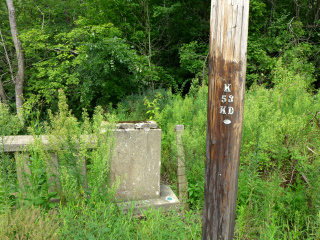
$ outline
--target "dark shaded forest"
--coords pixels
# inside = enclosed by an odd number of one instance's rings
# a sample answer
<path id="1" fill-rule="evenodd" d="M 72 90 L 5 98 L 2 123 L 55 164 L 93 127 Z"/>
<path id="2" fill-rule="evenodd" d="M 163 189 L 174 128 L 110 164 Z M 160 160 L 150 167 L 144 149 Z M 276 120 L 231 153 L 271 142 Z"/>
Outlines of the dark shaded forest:
<path id="1" fill-rule="evenodd" d="M 175 93 L 188 94 L 191 85 L 207 84 L 208 69 L 207 56 L 208 52 L 210 5 L 210 1 L 198 0 L 173 1 L 141 0 L 99 0 L 95 1 L 79 0 L 61 1 L 21 0 L 14 2 L 18 34 L 24 56 L 23 100 L 42 110 L 57 109 L 57 89 L 63 89 L 73 113 L 80 117 L 83 107 L 92 113 L 95 106 L 100 105 L 106 109 L 111 103 L 113 106 L 126 96 L 145 91 L 146 89 L 169 88 Z M 274 67 L 278 59 L 282 58 L 283 64 L 297 73 L 302 72 L 311 91 L 319 87 L 320 41 L 320 1 L 298 0 L 250 0 L 250 11 L 247 74 L 247 90 L 255 82 L 268 88 L 273 86 Z M 1 46 L 0 51 L 0 93 L 2 101 L 7 101 L 11 107 L 15 109 L 15 81 L 18 71 L 18 64 L 16 50 L 13 43 L 6 2 L 2 1 L 0 7 Z"/>

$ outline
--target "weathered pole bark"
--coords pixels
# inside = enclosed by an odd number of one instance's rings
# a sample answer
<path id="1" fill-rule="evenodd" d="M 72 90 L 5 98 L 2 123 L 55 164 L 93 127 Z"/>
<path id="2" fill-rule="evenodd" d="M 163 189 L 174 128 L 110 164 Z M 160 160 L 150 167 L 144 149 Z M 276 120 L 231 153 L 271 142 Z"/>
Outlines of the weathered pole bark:
<path id="1" fill-rule="evenodd" d="M 249 0 L 212 0 L 211 3 L 209 69 L 208 103 L 207 114 L 206 170 L 205 171 L 205 183 L 202 236 L 202 239 L 209 239 L 213 240 L 222 239 L 226 239 L 230 240 L 233 238 L 235 219 L 240 151 L 241 142 L 245 86 L 247 43 L 248 27 L 249 5 Z"/>
<path id="2" fill-rule="evenodd" d="M 22 50 L 22 46 L 20 40 L 18 36 L 17 24 L 16 23 L 15 11 L 13 3 L 13 0 L 6 0 L 9 14 L 9 18 L 10 26 L 11 31 L 14 44 L 16 50 L 18 65 L 18 70 L 16 78 L 14 81 L 15 89 L 16 105 L 18 116 L 22 121 L 22 115 L 20 111 L 23 105 L 23 92 L 24 72 L 25 72 L 24 55 Z"/>

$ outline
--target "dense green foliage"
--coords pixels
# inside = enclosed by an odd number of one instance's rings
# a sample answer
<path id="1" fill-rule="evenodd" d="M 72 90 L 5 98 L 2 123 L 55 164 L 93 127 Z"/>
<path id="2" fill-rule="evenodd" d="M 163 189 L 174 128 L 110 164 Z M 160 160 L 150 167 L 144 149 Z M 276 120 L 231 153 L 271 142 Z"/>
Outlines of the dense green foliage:
<path id="1" fill-rule="evenodd" d="M 24 98 L 29 103 L 37 102 L 38 108 L 57 110 L 57 90 L 62 88 L 67 96 L 69 105 L 76 117 L 81 117 L 82 107 L 87 108 L 91 116 L 95 106 L 101 105 L 105 108 L 110 102 L 116 104 L 126 95 L 160 87 L 170 88 L 175 92 L 187 93 L 192 82 L 207 83 L 207 70 L 206 57 L 208 52 L 210 1 L 189 0 L 181 1 L 136 0 L 132 1 L 110 0 L 88 1 L 59 1 L 28 0 L 14 2 L 16 10 L 18 28 L 26 57 L 26 72 L 24 88 Z M 250 7 L 247 79 L 248 88 L 255 82 L 272 87 L 272 70 L 281 56 L 284 63 L 298 62 L 294 74 L 306 70 L 312 77 L 306 76 L 308 82 L 313 86 L 319 86 L 319 38 L 319 1 L 284 1 L 250 0 Z M 14 75 L 16 70 L 15 52 L 12 41 L 6 5 L 4 1 L 0 5 L 0 27 L 3 37 L 2 45 L 6 47 Z M 0 79 L 12 108 L 14 105 L 14 89 L 11 79 L 8 61 L 3 46 L 0 50 Z"/>

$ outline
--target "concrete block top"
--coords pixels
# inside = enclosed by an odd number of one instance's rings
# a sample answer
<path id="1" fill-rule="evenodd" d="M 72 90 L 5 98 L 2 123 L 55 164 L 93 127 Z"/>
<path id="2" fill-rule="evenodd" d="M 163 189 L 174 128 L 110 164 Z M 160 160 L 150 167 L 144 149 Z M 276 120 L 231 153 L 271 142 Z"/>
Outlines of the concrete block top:
<path id="1" fill-rule="evenodd" d="M 34 137 L 30 135 L 18 135 L 14 136 L 4 136 L 1 138 L 0 149 L 5 152 L 12 152 L 23 151 L 27 145 L 28 145 L 34 142 Z M 49 146 L 49 141 L 47 136 L 45 135 L 44 135 L 40 137 L 42 141 L 45 146 Z"/>
<path id="2" fill-rule="evenodd" d="M 175 127 L 175 131 L 180 131 L 184 130 L 184 125 L 176 125 Z"/>
<path id="3" fill-rule="evenodd" d="M 154 121 L 147 121 L 143 122 L 121 122 L 117 124 L 117 129 L 158 129 L 158 126 L 156 122 Z"/>

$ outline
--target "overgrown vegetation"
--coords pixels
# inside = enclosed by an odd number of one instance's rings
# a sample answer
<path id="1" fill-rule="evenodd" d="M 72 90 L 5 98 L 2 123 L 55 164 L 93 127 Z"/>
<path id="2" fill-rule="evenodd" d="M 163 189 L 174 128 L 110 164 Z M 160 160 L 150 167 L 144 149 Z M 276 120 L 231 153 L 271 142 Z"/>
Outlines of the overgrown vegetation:
<path id="1" fill-rule="evenodd" d="M 17 183 L 14 163 L 10 157 L 2 153 L 1 166 L 5 166 L 1 173 L 1 207 L 4 221 L 21 221 L 13 215 L 25 205 L 40 206 L 42 210 L 31 209 L 40 221 L 48 209 L 54 208 L 57 212 L 52 219 L 52 224 L 57 224 L 60 237 L 67 238 L 71 236 L 82 238 L 113 236 L 115 238 L 147 238 L 166 239 L 189 238 L 198 239 L 201 235 L 201 215 L 203 199 L 207 94 L 207 87 L 194 84 L 189 94 L 184 97 L 172 93 L 170 89 L 149 90 L 143 94 L 127 96 L 114 108 L 109 104 L 107 115 L 104 115 L 101 108 L 97 108 L 91 121 L 85 111 L 80 123 L 67 107 L 65 94 L 60 93 L 59 110 L 56 114 L 49 113 L 49 120 L 40 132 L 38 127 L 30 127 L 29 131 L 38 139 L 43 132 L 50 135 L 49 139 L 61 161 L 56 191 L 48 191 L 52 184 L 47 180 L 53 176 L 46 174 L 48 154 L 44 149 L 40 141 L 36 141 L 28 150 L 31 154 L 30 163 L 31 175 L 25 176 L 30 185 L 26 187 L 27 196 L 23 195 Z M 273 71 L 273 79 L 274 87 L 270 89 L 254 84 L 246 94 L 238 193 L 235 234 L 237 239 L 318 239 L 320 231 L 320 184 L 319 169 L 320 95 L 314 92 L 310 84 L 312 80 L 306 81 L 305 76 L 312 75 L 312 70 L 297 72 L 294 67 L 297 62 L 286 63 L 280 57 Z M 185 128 L 183 140 L 189 188 L 189 203 L 191 210 L 180 214 L 170 213 L 166 215 L 151 210 L 145 213 L 142 219 L 135 218 L 132 213 L 123 215 L 113 201 L 113 192 L 103 187 L 108 180 L 108 174 L 112 152 L 112 136 L 110 131 L 101 131 L 101 124 L 106 116 L 109 121 L 154 119 L 162 129 L 162 181 L 170 183 L 172 188 L 176 189 L 176 177 L 177 155 L 174 128 L 176 124 L 184 124 Z M 8 126 L 13 131 L 17 131 L 18 118 L 10 114 L 5 105 L 1 105 L 3 127 Z M 87 152 L 88 143 L 80 135 L 95 135 L 100 147 L 91 152 Z M 88 171 L 88 188 L 84 187 L 87 181 L 82 174 L 82 161 L 84 155 L 90 160 Z M 48 201 L 54 195 L 62 199 L 62 205 L 54 205 Z M 35 224 L 34 232 L 41 226 Z M 4 131 L 2 135 L 15 133 Z M 17 193 L 18 198 L 14 197 L 13 192 Z M 32 126 L 39 126 L 32 121 Z"/>
<path id="2" fill-rule="evenodd" d="M 100 239 L 108 238 L 115 239 L 199 239 L 201 235 L 201 219 L 204 189 L 204 178 L 207 95 L 207 63 L 210 1 L 148 1 L 142 0 L 122 1 L 118 0 L 78 1 L 29 0 L 14 2 L 19 33 L 25 56 L 26 71 L 24 89 L 24 123 L 13 113 L 15 94 L 13 80 L 18 72 L 5 2 L 0 3 L 1 48 L 0 53 L 0 100 L 8 104 L 0 104 L 0 137 L 3 144 L 7 135 L 31 134 L 36 140 L 26 151 L 30 152 L 29 171 L 20 176 L 27 182 L 23 187 L 18 184 L 16 159 L 25 158 L 23 153 L 16 158 L 0 149 L 0 239 Z M 236 239 L 320 239 L 320 138 L 319 51 L 320 1 L 291 1 L 250 0 L 250 9 L 245 110 L 244 115 L 235 235 Z M 176 190 L 177 149 L 174 128 L 176 124 L 185 124 L 183 142 L 187 171 L 190 212 L 164 214 L 150 210 L 138 218 L 131 212 L 124 216 L 113 201 L 115 188 L 107 188 L 114 141 L 110 129 L 112 125 L 100 125 L 104 122 L 146 120 L 155 120 L 162 130 L 162 180 Z M 49 142 L 61 161 L 59 167 L 47 163 L 52 157 L 41 141 L 42 135 L 49 135 Z M 84 175 L 83 160 L 85 156 L 88 164 L 88 176 Z M 61 198 L 61 205 L 49 201 L 51 197 Z M 90 142 L 97 142 L 93 151 L 87 149 Z"/>
<path id="3" fill-rule="evenodd" d="M 267 89 L 263 86 L 255 84 L 246 93 L 240 168 L 237 213 L 236 236 L 241 239 L 319 239 L 319 214 L 320 210 L 319 171 L 320 121 L 319 117 L 320 101 L 319 93 L 314 94 L 311 86 L 312 78 L 306 79 L 305 76 L 312 76 L 312 68 L 307 71 L 297 67 L 298 61 L 288 63 L 279 58 L 273 71 L 273 88 Z M 157 100 L 160 93 L 164 98 L 157 102 L 158 112 L 153 118 L 160 126 L 162 130 L 162 175 L 163 179 L 172 183 L 174 189 L 176 182 L 176 156 L 174 127 L 178 124 L 185 124 L 185 131 L 183 137 L 185 155 L 188 174 L 189 194 L 189 203 L 192 209 L 201 209 L 203 204 L 204 182 L 207 88 L 193 85 L 189 94 L 184 97 L 162 90 L 151 91 L 139 96 L 135 95 L 128 97 L 119 104 L 117 109 L 108 109 L 120 119 L 127 120 L 147 119 L 148 115 L 148 106 L 142 105 L 142 99 L 146 99 L 150 102 Z"/>
<path id="4" fill-rule="evenodd" d="M 39 228 L 47 229 L 49 235 L 51 227 L 45 219 L 50 219 L 56 228 L 60 238 L 65 239 L 73 236 L 80 239 L 87 238 L 105 238 L 110 235 L 115 238 L 164 239 L 198 239 L 201 235 L 201 215 L 203 199 L 207 94 L 207 87 L 194 83 L 189 94 L 184 97 L 163 89 L 151 90 L 139 95 L 131 95 L 123 99 L 114 109 L 110 104 L 106 115 L 98 106 L 91 121 L 84 110 L 81 122 L 76 119 L 68 108 L 65 95 L 60 91 L 58 110 L 57 114 L 49 113 L 49 121 L 40 126 L 37 119 L 32 121 L 29 131 L 37 140 L 28 149 L 31 157 L 29 165 L 31 172 L 24 175 L 27 184 L 22 190 L 17 184 L 15 164 L 10 156 L 1 152 L 1 207 L 3 219 L 0 224 L 11 224 L 13 230 L 0 232 L 6 237 L 40 235 Z M 246 93 L 238 193 L 235 234 L 237 239 L 318 239 L 320 231 L 320 184 L 319 169 L 320 95 L 312 89 L 311 80 L 304 78 L 313 74 L 312 67 L 298 72 L 295 67 L 299 62 L 286 62 L 280 57 L 273 71 L 273 88 L 268 89 L 255 83 Z M 176 189 L 176 177 L 177 155 L 174 128 L 176 124 L 184 124 L 185 128 L 183 142 L 189 187 L 188 191 L 190 210 L 180 214 L 172 213 L 165 214 L 152 210 L 145 212 L 142 219 L 134 217 L 132 212 L 124 216 L 113 201 L 114 191 L 104 187 L 108 180 L 113 142 L 111 132 L 107 130 L 108 125 L 102 125 L 103 119 L 112 122 L 118 120 L 142 120 L 151 118 L 156 121 L 162 129 L 162 181 L 170 183 L 172 188 Z M 46 174 L 48 155 L 40 140 L 42 134 L 50 135 L 49 140 L 60 160 L 59 172 Z M 1 105 L 2 136 L 17 133 L 20 122 L 16 116 L 11 115 L 5 105 Z M 37 218 L 37 224 L 26 233 L 16 230 L 15 224 L 25 220 L 24 216 L 19 217 L 18 211 L 24 207 L 32 205 L 40 208 L 31 208 L 31 219 Z M 83 157 L 89 158 L 88 179 L 82 175 Z M 84 134 L 97 143 L 98 148 L 90 152 Z M 62 200 L 61 205 L 50 203 L 49 199 L 56 196 Z M 49 209 L 55 209 L 57 214 L 48 214 Z M 49 180 L 54 177 L 59 179 L 52 184 Z"/>
<path id="5" fill-rule="evenodd" d="M 155 239 L 200 238 L 201 224 L 199 215 L 191 211 L 182 217 L 181 213 L 170 212 L 164 215 L 161 211 L 151 209 L 143 213 L 142 218 L 134 216 L 133 208 L 125 215 L 115 202 L 115 193 L 118 183 L 109 181 L 111 161 L 113 156 L 114 142 L 112 127 L 114 123 L 115 116 L 104 114 L 101 108 L 97 107 L 91 121 L 84 110 L 81 123 L 72 115 L 68 107 L 64 93 L 60 90 L 59 97 L 58 111 L 55 115 L 49 112 L 49 121 L 45 123 L 41 132 L 38 128 L 39 124 L 33 124 L 27 129 L 33 136 L 35 141 L 16 157 L 16 162 L 2 148 L 0 162 L 1 170 L 0 239 L 124 239 L 129 238 Z M 7 107 L 1 104 L 1 119 L 4 129 L 11 127 L 12 132 L 15 128 L 11 124 L 19 123 L 18 118 L 10 114 Z M 24 168 L 23 162 L 27 164 L 29 170 L 22 173 L 18 182 L 19 173 L 16 168 Z M 6 135 L 15 133 L 6 131 L 2 134 L 3 144 L 6 140 Z M 59 158 L 59 164 L 51 160 L 54 153 Z M 49 201 L 52 198 L 60 198 L 60 204 Z M 43 137 L 49 141 L 49 148 L 43 144 Z M 87 164 L 87 173 L 82 167 Z M 26 154 L 30 154 L 28 162 Z M 83 159 L 87 159 L 86 164 Z"/>

